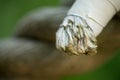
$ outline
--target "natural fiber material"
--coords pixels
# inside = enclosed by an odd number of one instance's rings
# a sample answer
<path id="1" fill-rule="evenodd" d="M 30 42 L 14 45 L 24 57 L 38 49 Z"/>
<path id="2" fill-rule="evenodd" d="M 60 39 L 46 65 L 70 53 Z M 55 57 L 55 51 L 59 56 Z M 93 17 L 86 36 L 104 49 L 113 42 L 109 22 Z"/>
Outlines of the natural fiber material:
<path id="1" fill-rule="evenodd" d="M 73 15 L 70 15 L 66 17 L 58 30 L 56 34 L 56 46 L 59 50 L 63 50 L 65 52 L 74 54 L 79 55 L 79 54 L 92 55 L 96 54 L 97 50 L 97 42 L 94 34 L 93 31 L 82 17 L 77 16 Z"/>

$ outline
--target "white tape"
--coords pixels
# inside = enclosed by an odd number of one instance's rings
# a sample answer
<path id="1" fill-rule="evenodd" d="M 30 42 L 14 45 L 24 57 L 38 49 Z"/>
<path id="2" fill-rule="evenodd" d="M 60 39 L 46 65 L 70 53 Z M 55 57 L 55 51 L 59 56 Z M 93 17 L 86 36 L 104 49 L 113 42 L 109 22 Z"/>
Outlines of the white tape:
<path id="1" fill-rule="evenodd" d="M 69 11 L 68 14 L 69 15 L 75 15 L 83 17 L 91 28 L 93 29 L 95 36 L 99 35 L 102 30 L 110 20 L 117 12 L 118 11 L 120 10 L 120 0 L 76 0 L 76 1 Z"/>
<path id="2" fill-rule="evenodd" d="M 76 0 L 76 1 L 69 11 L 68 14 L 68 16 L 64 19 L 62 24 L 61 25 L 61 26 L 56 33 L 56 45 L 58 49 L 68 53 L 76 54 L 77 55 L 81 54 L 90 55 L 95 55 L 97 52 L 97 45 L 96 36 L 98 36 L 101 32 L 102 30 L 114 15 L 115 14 L 120 10 L 120 0 Z"/>
<path id="3" fill-rule="evenodd" d="M 108 0 L 114 7 L 118 13 L 120 10 L 120 0 Z"/>

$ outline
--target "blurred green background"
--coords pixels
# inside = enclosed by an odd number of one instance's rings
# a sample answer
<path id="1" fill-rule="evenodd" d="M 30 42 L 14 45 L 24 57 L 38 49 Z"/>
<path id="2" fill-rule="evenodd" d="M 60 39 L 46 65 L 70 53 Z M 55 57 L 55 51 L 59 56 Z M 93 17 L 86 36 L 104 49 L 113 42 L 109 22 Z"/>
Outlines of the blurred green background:
<path id="1" fill-rule="evenodd" d="M 19 19 L 29 11 L 37 8 L 43 6 L 41 7 L 46 6 L 56 6 L 58 2 L 58 0 L 0 0 L 0 37 L 6 37 L 12 34 L 13 31 L 15 26 Z"/>
<path id="2" fill-rule="evenodd" d="M 8 36 L 12 35 L 13 32 L 16 24 L 21 17 L 29 11 L 39 7 L 48 6 L 57 6 L 58 4 L 58 0 L 0 0 L 0 38 L 8 37 Z M 66 76 L 61 79 L 62 80 L 120 80 L 120 50 L 116 50 L 118 51 L 115 51 L 115 57 L 111 60 L 100 67 L 100 68 L 90 72 L 83 74 L 70 76 Z"/>

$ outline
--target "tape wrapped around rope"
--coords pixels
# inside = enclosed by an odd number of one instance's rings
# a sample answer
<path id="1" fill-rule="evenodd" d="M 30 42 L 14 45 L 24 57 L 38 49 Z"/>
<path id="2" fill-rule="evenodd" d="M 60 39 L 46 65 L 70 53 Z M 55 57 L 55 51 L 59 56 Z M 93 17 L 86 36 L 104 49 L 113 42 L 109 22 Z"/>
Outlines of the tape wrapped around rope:
<path id="1" fill-rule="evenodd" d="M 57 49 L 61 50 L 65 52 L 77 55 L 81 54 L 90 55 L 95 55 L 97 52 L 97 43 L 96 38 L 93 31 L 83 18 L 79 16 L 74 15 L 70 15 L 66 17 L 63 22 L 60 26 L 57 32 L 56 33 L 56 45 Z"/>

